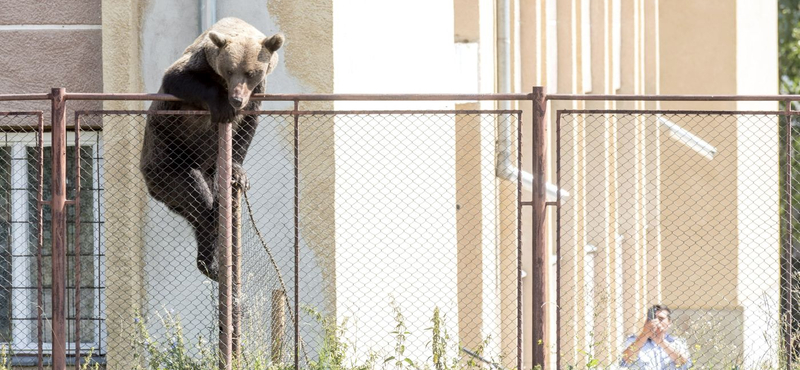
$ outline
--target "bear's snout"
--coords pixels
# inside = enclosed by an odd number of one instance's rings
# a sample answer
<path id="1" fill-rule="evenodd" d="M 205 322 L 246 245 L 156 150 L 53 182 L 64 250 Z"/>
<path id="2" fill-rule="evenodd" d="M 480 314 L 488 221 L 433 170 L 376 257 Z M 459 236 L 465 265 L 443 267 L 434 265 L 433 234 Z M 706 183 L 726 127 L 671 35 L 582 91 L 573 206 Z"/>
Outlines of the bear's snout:
<path id="1" fill-rule="evenodd" d="M 241 97 L 235 97 L 235 96 L 229 98 L 229 102 L 233 108 L 237 109 L 241 109 L 244 105 L 245 103 Z"/>

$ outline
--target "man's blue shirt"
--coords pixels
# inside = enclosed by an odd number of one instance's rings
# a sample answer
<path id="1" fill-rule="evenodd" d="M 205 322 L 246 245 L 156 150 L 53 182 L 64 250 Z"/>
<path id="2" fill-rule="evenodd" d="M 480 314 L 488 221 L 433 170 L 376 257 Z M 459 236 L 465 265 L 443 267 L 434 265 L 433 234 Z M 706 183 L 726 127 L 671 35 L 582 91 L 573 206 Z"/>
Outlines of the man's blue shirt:
<path id="1" fill-rule="evenodd" d="M 686 370 L 690 368 L 692 364 L 686 343 L 683 339 L 674 337 L 668 334 L 665 337 L 665 341 L 669 342 L 671 347 L 678 352 L 685 354 L 688 360 L 683 366 L 677 367 L 665 350 L 649 339 L 645 343 L 639 350 L 637 360 L 627 364 L 624 360 L 620 360 L 620 366 L 631 369 L 642 370 Z M 625 343 L 622 348 L 626 349 L 636 340 L 636 336 L 632 335 L 626 339 Z"/>

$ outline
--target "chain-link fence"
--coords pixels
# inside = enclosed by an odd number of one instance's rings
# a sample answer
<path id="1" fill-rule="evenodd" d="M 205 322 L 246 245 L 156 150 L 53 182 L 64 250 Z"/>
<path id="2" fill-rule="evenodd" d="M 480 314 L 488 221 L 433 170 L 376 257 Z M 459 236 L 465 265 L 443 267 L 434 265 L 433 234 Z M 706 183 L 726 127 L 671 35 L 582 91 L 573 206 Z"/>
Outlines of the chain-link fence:
<path id="1" fill-rule="evenodd" d="M 8 150 L 8 233 L 6 307 L 10 350 L 19 364 L 29 355 L 30 364 L 56 362 L 55 325 L 63 322 L 68 360 L 91 353 L 104 368 L 217 368 L 221 318 L 230 306 L 219 305 L 220 235 L 230 230 L 234 254 L 232 315 L 234 358 L 240 368 L 522 368 L 529 349 L 538 364 L 543 348 L 554 349 L 542 363 L 565 367 L 614 367 L 648 359 L 626 356 L 626 349 L 670 343 L 696 368 L 779 368 L 793 363 L 800 324 L 794 245 L 800 203 L 794 195 L 795 112 L 649 111 L 558 111 L 552 124 L 555 184 L 548 187 L 547 204 L 554 207 L 552 256 L 535 240 L 531 255 L 522 217 L 546 201 L 522 191 L 544 178 L 521 167 L 524 149 L 522 110 L 306 111 L 297 108 L 302 97 L 295 97 L 295 110 L 250 112 L 232 130 L 232 175 L 217 179 L 218 133 L 205 112 L 127 111 L 80 111 L 66 137 L 66 220 L 63 280 L 64 320 L 52 310 L 54 257 L 49 195 L 52 188 L 50 134 L 2 120 Z M 669 337 L 639 343 L 651 305 L 668 305 L 669 317 L 656 316 Z M 218 197 L 228 179 L 233 185 L 232 229 L 220 229 Z M 544 328 L 544 311 L 552 312 L 553 325 L 542 339 L 528 334 Z M 41 114 L 5 114 L 3 120 L 41 121 Z M 522 270 L 529 259 L 544 266 L 543 271 Z M 544 288 L 548 265 L 556 278 L 550 289 Z M 532 102 L 533 95 L 495 97 Z M 532 225 L 530 234 L 540 238 L 540 227 Z M 38 308 L 43 310 L 42 323 L 35 325 Z M 684 360 L 652 357 L 667 364 Z M 107 98 L 77 94 L 72 99 Z M 41 344 L 44 361 L 35 358 Z M 41 240 L 42 258 L 35 258 Z"/>
<path id="2" fill-rule="evenodd" d="M 39 349 L 37 344 L 42 334 L 37 324 L 40 307 L 45 319 L 50 316 L 51 310 L 42 300 L 51 294 L 50 282 L 38 274 L 41 265 L 49 265 L 50 252 L 39 248 L 39 222 L 44 219 L 40 216 L 42 210 L 38 205 L 39 176 L 42 170 L 42 153 L 38 144 L 41 134 L 42 112 L 0 112 L 0 180 L 0 219 L 2 223 L 0 230 L 0 302 L 0 339 L 7 354 L 13 344 L 18 353 L 37 356 Z M 45 232 L 45 238 L 51 237 Z M 46 223 L 44 230 L 49 230 Z"/>
<path id="3" fill-rule="evenodd" d="M 281 368 L 331 368 L 482 367 L 488 362 L 507 368 L 520 368 L 521 314 L 519 184 L 516 179 L 497 181 L 497 129 L 509 130 L 510 146 L 504 149 L 511 160 L 517 161 L 521 111 L 439 111 L 327 111 L 253 112 L 247 116 L 256 128 L 242 165 L 245 174 L 234 232 L 241 245 L 241 294 L 233 302 L 241 313 L 239 366 L 246 369 Z M 79 111 L 82 195 L 88 183 L 95 192 L 81 198 L 81 207 L 92 204 L 81 216 L 81 256 L 81 300 L 81 353 L 94 352 L 107 368 L 216 368 L 219 334 L 216 273 L 217 205 L 215 200 L 216 134 L 190 132 L 186 124 L 207 125 L 201 112 Z M 233 177 L 237 179 L 237 139 L 244 122 L 233 128 Z M 68 334 L 68 353 L 74 353 L 75 343 Z M 186 181 L 196 174 L 203 181 Z"/>
<path id="4" fill-rule="evenodd" d="M 785 183 L 786 176 L 794 181 L 795 160 L 786 163 L 786 112 L 576 111 L 558 111 L 558 185 L 570 195 L 561 198 L 558 213 L 558 355 L 561 368 L 589 364 L 600 367 L 613 367 L 636 362 L 657 366 L 688 362 L 695 368 L 777 368 L 791 356 L 784 340 L 798 333 L 788 314 L 796 306 L 787 299 L 795 294 L 786 266 L 793 260 L 784 243 L 788 221 L 795 217 L 787 211 L 786 198 L 796 198 L 794 187 Z M 658 303 L 671 309 L 667 318 L 656 318 L 657 326 L 648 326 L 648 309 Z M 681 355 L 660 355 L 650 347 L 668 347 Z M 654 333 L 667 328 L 665 337 Z"/>

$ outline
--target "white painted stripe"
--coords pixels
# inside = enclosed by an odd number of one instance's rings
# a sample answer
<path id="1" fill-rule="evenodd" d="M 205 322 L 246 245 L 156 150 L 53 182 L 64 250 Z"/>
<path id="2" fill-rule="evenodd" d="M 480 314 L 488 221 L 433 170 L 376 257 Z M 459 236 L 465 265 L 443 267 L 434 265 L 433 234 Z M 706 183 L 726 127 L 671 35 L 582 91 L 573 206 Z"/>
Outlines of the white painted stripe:
<path id="1" fill-rule="evenodd" d="M 103 26 L 99 25 L 88 25 L 84 24 L 64 25 L 47 24 L 41 25 L 0 25 L 0 31 L 27 31 L 50 30 L 101 30 Z"/>

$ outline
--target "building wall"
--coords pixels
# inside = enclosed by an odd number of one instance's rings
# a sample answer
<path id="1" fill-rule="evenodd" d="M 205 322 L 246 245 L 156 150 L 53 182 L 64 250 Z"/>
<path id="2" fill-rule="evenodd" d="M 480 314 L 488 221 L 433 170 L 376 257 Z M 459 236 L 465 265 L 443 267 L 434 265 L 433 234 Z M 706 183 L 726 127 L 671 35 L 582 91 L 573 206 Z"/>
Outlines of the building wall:
<path id="1" fill-rule="evenodd" d="M 775 154 L 767 143 L 778 133 L 732 119 L 723 131 L 739 133 L 715 144 L 736 149 L 707 162 L 692 159 L 688 165 L 671 161 L 673 144 L 648 122 L 637 121 L 631 137 L 610 121 L 602 132 L 578 127 L 566 136 L 575 146 L 573 165 L 584 170 L 574 173 L 571 198 L 574 274 L 559 281 L 563 299 L 577 302 L 588 290 L 620 301 L 605 301 L 598 312 L 610 320 L 600 322 L 583 320 L 592 312 L 579 305 L 558 308 L 574 319 L 560 322 L 582 333 L 597 329 L 617 335 L 636 330 L 645 305 L 660 301 L 694 314 L 724 312 L 731 322 L 742 322 L 745 351 L 765 348 L 757 325 L 774 314 L 755 305 L 758 289 L 777 292 L 777 276 L 752 262 L 777 265 L 777 220 L 752 219 L 752 214 L 776 215 L 776 193 L 751 191 L 777 187 L 777 168 L 762 169 L 748 158 Z M 514 2 L 514 90 L 527 92 L 532 85 L 546 85 L 548 93 L 776 94 L 775 5 L 738 0 L 735 7 L 724 1 L 658 1 L 543 0 Z M 451 91 L 447 72 L 454 69 L 450 42 L 478 43 L 478 92 L 495 92 L 494 2 L 404 5 L 275 0 L 266 4 L 243 0 L 217 3 L 217 17 L 232 15 L 246 19 L 268 34 L 281 31 L 287 35 L 280 66 L 270 78 L 268 92 L 302 92 L 415 93 Z M 201 31 L 197 1 L 162 2 L 109 0 L 73 0 L 56 4 L 26 0 L 7 6 L 0 16 L 0 31 L 6 40 L 0 48 L 0 68 L 0 90 L 17 93 L 41 93 L 62 85 L 69 91 L 156 92 L 162 72 Z M 131 324 L 124 321 L 138 309 L 156 308 L 151 292 L 175 289 L 186 292 L 207 289 L 198 281 L 168 288 L 159 278 L 164 272 L 147 267 L 149 262 L 179 257 L 163 242 L 146 243 L 146 232 L 163 213 L 146 201 L 134 158 L 124 155 L 138 150 L 141 128 L 110 124 L 105 128 L 107 202 L 116 204 L 106 212 L 107 265 L 133 274 L 107 275 L 108 352 L 126 346 Z M 313 271 L 307 300 L 343 318 L 355 298 L 344 293 L 353 269 L 341 264 L 347 253 L 358 253 L 360 247 L 344 240 L 356 229 L 391 230 L 392 224 L 355 224 L 337 209 L 337 202 L 360 204 L 345 191 L 356 170 L 341 160 L 350 153 L 331 149 L 354 138 L 336 136 L 331 119 L 301 133 L 302 221 L 305 229 L 318 231 L 302 235 L 302 249 Z M 578 102 L 553 102 L 549 108 L 630 108 L 775 109 L 774 105 L 751 106 L 741 103 L 586 104 Z M 490 204 L 480 204 L 482 245 L 498 243 L 495 222 L 503 229 L 507 218 L 496 219 Z M 682 240 L 710 217 L 727 219 L 734 226 L 687 245 Z M 453 293 L 468 287 L 455 264 L 432 275 L 413 277 L 412 281 L 441 280 Z M 603 251 L 601 265 L 634 272 L 620 283 L 615 269 L 598 269 L 589 277 L 582 274 L 592 260 L 582 247 L 589 243 Z M 465 216 L 447 208 L 448 200 L 456 202 L 460 196 L 456 189 L 436 204 L 434 214 L 455 230 Z M 434 162 L 454 185 L 459 181 L 458 165 L 477 160 L 475 154 L 461 151 L 450 161 Z M 260 132 L 257 141 L 281 148 L 291 142 L 291 124 L 285 121 L 275 132 Z M 462 235 L 440 234 L 430 238 L 453 239 L 442 258 L 463 262 L 467 260 Z M 590 337 L 563 337 L 565 359 L 578 361 Z M 290 162 L 277 160 L 265 169 L 254 169 L 255 179 L 287 176 Z M 776 253 L 754 256 L 752 244 L 773 239 Z M 421 6 L 432 19 L 410 32 L 403 20 L 418 18 Z M 554 360 L 555 306 L 550 305 L 550 361 Z M 491 332 L 494 313 L 483 307 L 481 333 Z M 108 109 L 142 109 L 146 104 L 109 102 L 101 106 Z M 616 354 L 619 338 L 597 349 L 607 360 Z M 493 179 L 481 181 L 483 196 L 503 190 Z M 25 102 L 7 105 L 13 109 L 49 109 L 49 104 Z M 461 323 L 454 330 L 474 342 L 482 336 Z M 311 103 L 303 109 L 349 108 L 350 104 Z M 453 143 L 465 139 L 464 132 L 446 131 L 437 133 Z M 683 293 L 701 289 L 719 292 L 699 300 Z M 98 102 L 69 102 L 70 109 L 101 108 Z M 110 369 L 129 363 L 131 358 L 108 356 Z M 534 339 L 527 333 L 523 345 L 527 367 Z M 549 154 L 555 157 L 554 120 L 550 120 Z M 692 258 L 699 252 L 713 250 L 726 258 Z M 553 301 L 557 283 L 551 270 L 548 291 Z M 262 208 L 257 217 L 274 220 L 276 213 Z M 703 127 L 689 122 L 684 128 L 703 134 Z M 276 196 L 270 203 L 288 204 L 286 197 Z M 191 265 L 176 273 L 197 275 Z M 523 231 L 523 251 L 530 250 L 530 242 Z M 286 103 L 270 103 L 267 108 L 290 108 Z M 663 261 L 665 250 L 681 259 Z M 530 108 L 524 105 L 524 122 L 530 122 Z M 398 147 L 394 159 L 408 160 Z M 464 316 L 465 305 L 450 307 Z M 523 135 L 524 149 L 530 146 L 529 135 Z M 484 264 L 491 264 L 491 254 L 483 254 Z M 407 216 L 386 211 L 386 218 Z M 530 273 L 529 260 L 523 258 L 523 268 Z M 528 277 L 522 291 L 531 291 Z M 391 132 L 397 138 L 406 137 L 404 132 Z M 716 194 L 693 199 L 691 194 Z M 415 321 L 429 314 L 424 308 Z M 528 302 L 524 317 L 531 318 Z M 186 227 L 175 231 L 188 236 Z M 554 236 L 548 236 L 554 252 Z"/>
<path id="2" fill-rule="evenodd" d="M 744 344 L 743 354 L 753 356 L 763 353 L 767 341 L 755 325 L 775 318 L 778 313 L 757 306 L 763 291 L 777 292 L 777 219 L 771 217 L 764 224 L 752 221 L 758 215 L 777 215 L 777 193 L 770 191 L 754 193 L 746 189 L 777 189 L 777 171 L 773 165 L 763 166 L 765 159 L 774 156 L 777 131 L 734 118 L 714 123 L 714 132 L 708 120 L 684 121 L 684 128 L 726 149 L 709 162 L 669 137 L 652 121 L 642 119 L 624 122 L 611 119 L 602 127 L 574 125 L 560 137 L 572 171 L 565 186 L 571 193 L 561 215 L 573 221 L 562 230 L 562 260 L 572 264 L 561 266 L 561 306 L 550 309 L 550 365 L 554 365 L 556 336 L 560 336 L 562 364 L 585 363 L 587 349 L 592 347 L 600 361 L 614 361 L 624 336 L 639 329 L 646 305 L 662 302 L 683 311 L 685 322 L 716 312 L 730 324 L 741 328 L 741 337 L 754 339 Z M 545 85 L 550 94 L 776 94 L 777 86 L 775 28 L 775 5 L 743 1 L 737 3 L 645 0 L 639 1 L 573 1 L 542 1 L 522 4 L 522 86 Z M 750 106 L 733 103 L 644 103 L 640 102 L 592 103 L 550 101 L 549 154 L 555 158 L 555 110 L 568 108 L 621 109 L 776 109 L 775 104 Z M 561 312 L 562 333 L 555 333 L 555 309 Z M 555 302 L 556 285 L 552 271 L 549 298 Z M 555 182 L 555 162 L 551 162 L 550 181 Z M 535 347 L 526 335 L 524 350 Z M 596 343 L 598 332 L 611 338 Z M 586 252 L 587 244 L 596 248 L 597 252 Z M 591 300 L 583 300 L 587 293 L 595 295 Z M 726 225 L 715 230 L 710 224 Z"/>
<path id="3" fill-rule="evenodd" d="M 38 94 L 49 93 L 53 87 L 64 87 L 69 91 L 102 91 L 105 76 L 101 73 L 103 58 L 99 52 L 102 40 L 100 0 L 72 0 L 67 2 L 39 1 L 1 1 L 0 6 L 4 9 L 0 14 L 0 36 L 3 40 L 0 51 L 0 91 L 5 94 L 34 93 Z M 50 101 L 3 102 L 2 111 L 26 110 L 43 110 L 45 123 L 50 124 Z M 87 109 L 100 109 L 101 103 L 70 101 L 67 114 L 68 125 L 74 123 L 74 110 Z M 14 332 L 35 333 L 35 325 L 35 321 L 23 321 L 13 325 L 34 325 L 30 331 L 16 326 Z M 14 368 L 24 368 L 30 361 L 15 361 Z M 15 302 L 23 303 L 18 296 L 14 293 Z"/>
<path id="4" fill-rule="evenodd" d="M 336 119 L 336 254 L 337 314 L 339 318 L 352 317 L 368 326 L 358 332 L 357 340 L 366 344 L 358 349 L 357 358 L 366 359 L 368 351 L 391 348 L 389 334 L 397 324 L 392 311 L 392 301 L 402 314 L 410 330 L 406 355 L 412 358 L 425 358 L 427 332 L 419 330 L 429 323 L 436 307 L 447 314 L 446 329 L 453 338 L 457 337 L 457 272 L 455 162 L 455 134 L 453 117 L 434 119 L 383 120 L 373 117 L 344 117 Z M 355 2 L 334 2 L 334 92 L 339 93 L 427 93 L 450 91 L 452 86 L 454 25 L 452 3 L 421 0 L 401 3 L 390 1 Z M 335 102 L 335 109 L 453 109 L 453 104 L 436 102 L 381 102 L 375 103 Z M 415 27 L 406 26 L 409 19 L 414 19 Z"/>

